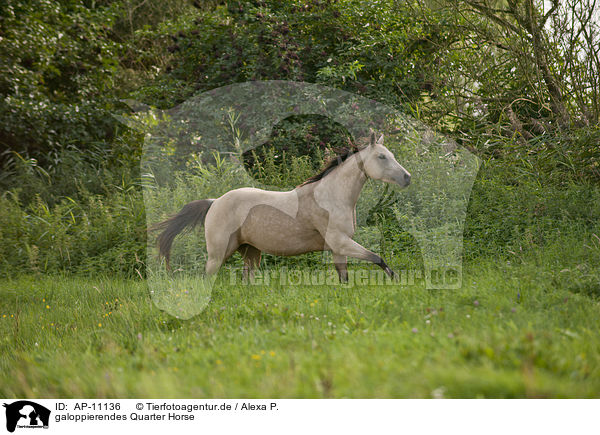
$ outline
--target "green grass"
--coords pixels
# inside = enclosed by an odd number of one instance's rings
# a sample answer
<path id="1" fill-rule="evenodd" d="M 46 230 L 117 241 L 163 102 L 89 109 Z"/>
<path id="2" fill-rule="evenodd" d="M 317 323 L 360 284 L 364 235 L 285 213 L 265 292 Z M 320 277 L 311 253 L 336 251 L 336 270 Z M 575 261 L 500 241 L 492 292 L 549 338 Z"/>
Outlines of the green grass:
<path id="1" fill-rule="evenodd" d="M 217 286 L 205 311 L 190 320 L 178 320 L 155 308 L 143 281 L 32 276 L 0 282 L 0 396 L 9 397 L 419 397 L 600 397 L 600 306 L 597 299 L 598 274 L 580 266 L 588 257 L 574 257 L 572 266 L 558 248 L 517 260 L 479 260 L 466 265 L 462 290 L 426 290 L 421 286 L 343 288 L 339 286 Z"/>

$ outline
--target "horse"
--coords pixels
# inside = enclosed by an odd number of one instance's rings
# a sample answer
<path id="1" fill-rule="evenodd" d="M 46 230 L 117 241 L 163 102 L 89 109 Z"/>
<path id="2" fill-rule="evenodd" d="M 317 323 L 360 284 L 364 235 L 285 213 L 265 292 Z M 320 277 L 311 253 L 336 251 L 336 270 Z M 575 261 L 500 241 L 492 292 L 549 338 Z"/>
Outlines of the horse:
<path id="1" fill-rule="evenodd" d="M 179 213 L 151 227 L 150 230 L 163 230 L 157 238 L 159 257 L 163 257 L 170 271 L 170 251 L 175 237 L 184 230 L 204 224 L 206 246 L 208 258 L 205 268 L 207 276 L 215 275 L 227 259 L 238 250 L 244 259 L 244 278 L 252 276 L 254 268 L 259 267 L 262 253 L 283 256 L 293 256 L 316 251 L 330 251 L 341 283 L 348 280 L 347 257 L 369 261 L 379 266 L 393 279 L 395 274 L 382 258 L 353 240 L 356 227 L 356 204 L 364 184 L 368 178 L 406 187 L 410 184 L 411 174 L 397 162 L 392 152 L 383 145 L 383 134 L 376 141 L 376 134 L 371 131 L 368 145 L 361 148 L 353 146 L 343 148 L 337 156 L 327 161 L 321 171 L 290 191 L 270 191 L 254 188 L 241 188 L 229 191 L 217 199 L 204 199 L 192 201 L 184 206 Z"/>

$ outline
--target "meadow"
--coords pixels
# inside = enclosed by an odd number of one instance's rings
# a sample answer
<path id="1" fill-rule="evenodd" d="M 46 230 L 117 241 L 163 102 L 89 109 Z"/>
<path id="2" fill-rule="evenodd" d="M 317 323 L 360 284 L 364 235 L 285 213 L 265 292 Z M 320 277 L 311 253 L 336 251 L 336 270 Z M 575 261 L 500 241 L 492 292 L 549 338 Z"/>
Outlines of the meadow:
<path id="1" fill-rule="evenodd" d="M 25 276 L 0 282 L 0 294 L 3 304 L 0 316 L 1 348 L 0 369 L 0 395 L 4 397 L 266 397 L 499 398 L 599 397 L 600 389 L 600 303 L 583 283 L 591 272 L 596 283 L 599 272 L 586 270 L 590 265 L 580 257 L 587 249 L 576 243 L 550 247 L 545 253 L 506 260 L 477 260 L 466 263 L 463 287 L 458 290 L 426 290 L 422 284 L 342 287 L 319 285 L 231 285 L 224 270 L 205 311 L 190 320 L 179 320 L 157 309 L 150 299 L 145 281 L 129 279 Z M 598 258 L 600 241 L 591 239 L 586 242 Z"/>

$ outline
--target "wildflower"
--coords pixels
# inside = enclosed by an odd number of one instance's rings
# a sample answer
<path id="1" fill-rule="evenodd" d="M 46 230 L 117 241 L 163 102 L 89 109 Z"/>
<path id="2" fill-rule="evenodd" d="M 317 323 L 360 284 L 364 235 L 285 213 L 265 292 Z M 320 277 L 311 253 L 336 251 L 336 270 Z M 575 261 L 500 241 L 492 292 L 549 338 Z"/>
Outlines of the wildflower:
<path id="1" fill-rule="evenodd" d="M 256 354 L 253 354 L 251 357 L 252 359 L 257 361 L 261 359 L 261 356 Z"/>
<path id="2" fill-rule="evenodd" d="M 442 387 L 432 390 L 432 397 L 435 399 L 442 399 L 444 398 L 444 394 L 446 390 L 442 385 Z"/>
<path id="3" fill-rule="evenodd" d="M 479 306 L 479 302 L 476 300 L 472 303 L 476 306 Z"/>
<path id="4" fill-rule="evenodd" d="M 418 329 L 417 328 L 413 328 L 412 331 L 414 333 L 418 333 Z"/>
<path id="5" fill-rule="evenodd" d="M 98 327 L 102 327 L 102 323 L 98 323 Z"/>
<path id="6" fill-rule="evenodd" d="M 275 356 L 275 352 L 274 351 L 270 351 L 269 354 L 271 357 Z"/>
<path id="7" fill-rule="evenodd" d="M 48 305 L 46 305 L 46 309 L 50 309 L 50 306 Z"/>

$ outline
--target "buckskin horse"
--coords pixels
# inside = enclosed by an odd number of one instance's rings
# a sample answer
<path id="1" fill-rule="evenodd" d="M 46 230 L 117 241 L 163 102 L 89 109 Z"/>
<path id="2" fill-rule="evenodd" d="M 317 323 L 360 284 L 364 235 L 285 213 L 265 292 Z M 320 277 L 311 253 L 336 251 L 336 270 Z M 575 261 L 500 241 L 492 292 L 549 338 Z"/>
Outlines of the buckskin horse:
<path id="1" fill-rule="evenodd" d="M 356 226 L 356 203 L 367 178 L 394 184 L 404 187 L 409 186 L 411 175 L 396 160 L 392 152 L 383 145 L 383 134 L 377 141 L 375 133 L 371 132 L 368 145 L 362 148 L 348 147 L 327 162 L 322 170 L 291 191 L 284 192 L 263 190 L 255 188 L 241 188 L 229 191 L 217 199 L 201 199 L 186 204 L 179 213 L 153 226 L 151 230 L 163 230 L 158 239 L 159 256 L 165 257 L 168 270 L 172 244 L 176 236 L 184 230 L 204 224 L 207 253 L 206 274 L 212 276 L 237 249 L 244 259 L 244 275 L 252 274 L 252 269 L 259 266 L 262 252 L 274 255 L 291 256 L 316 251 L 330 251 L 341 282 L 347 282 L 347 256 L 372 262 L 383 269 L 390 277 L 394 277 L 394 273 L 380 256 L 368 250 L 353 240 Z"/>

